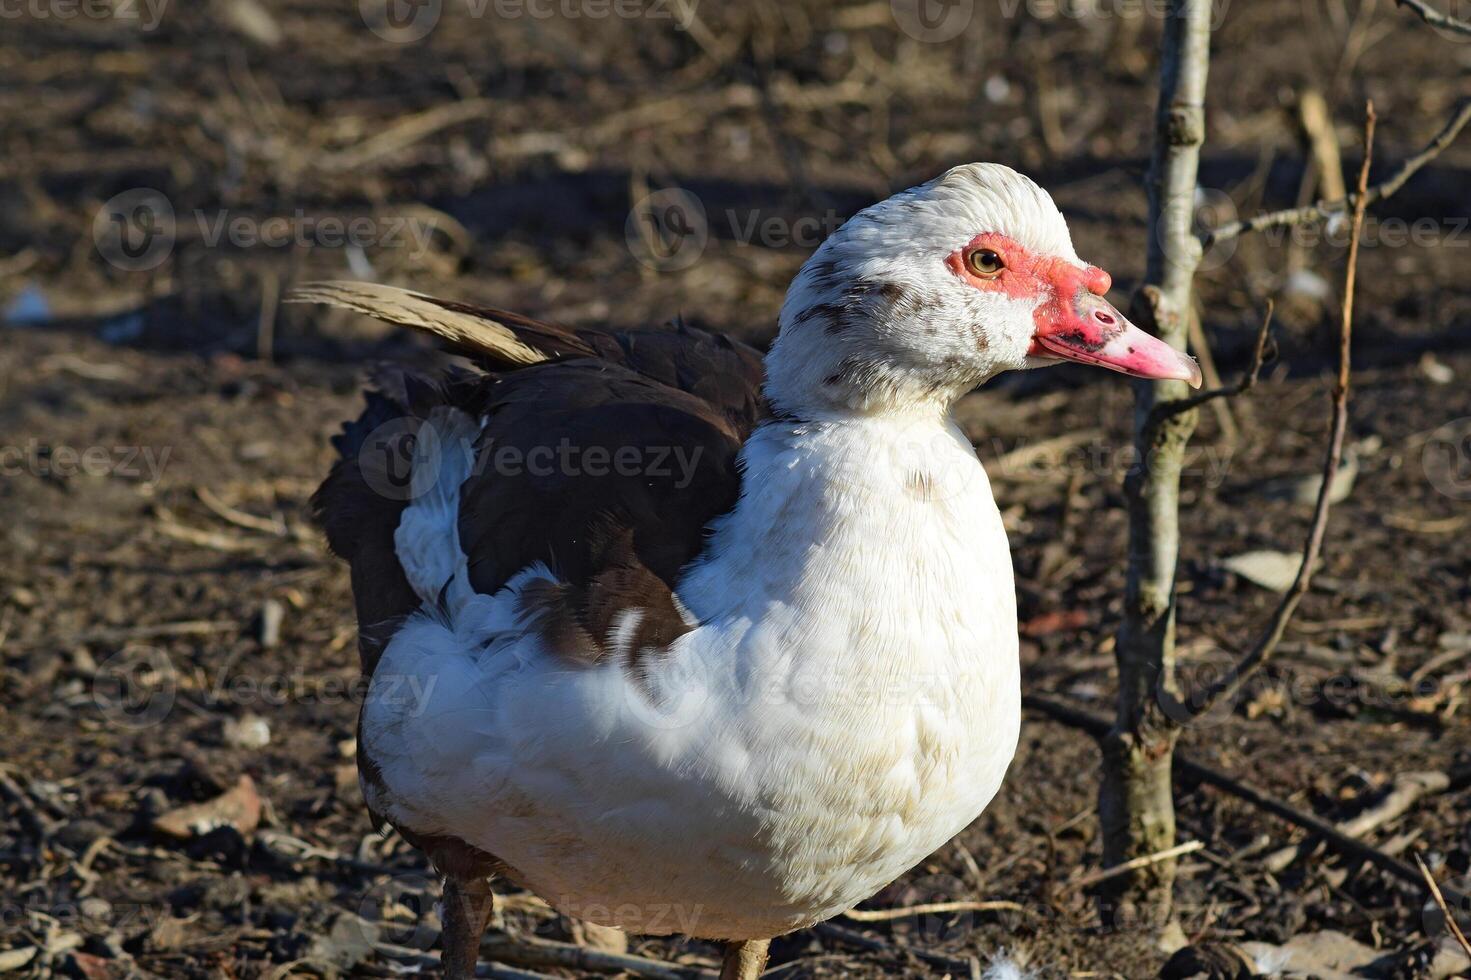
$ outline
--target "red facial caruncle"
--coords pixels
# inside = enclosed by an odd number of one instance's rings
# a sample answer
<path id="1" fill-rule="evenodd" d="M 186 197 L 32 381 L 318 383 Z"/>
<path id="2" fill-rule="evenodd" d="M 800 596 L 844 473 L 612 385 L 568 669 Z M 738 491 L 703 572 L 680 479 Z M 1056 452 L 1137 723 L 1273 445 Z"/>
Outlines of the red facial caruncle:
<path id="1" fill-rule="evenodd" d="M 948 256 L 945 262 L 952 272 L 973 288 L 1001 294 L 1015 300 L 1035 300 L 1034 320 L 1037 326 L 1027 356 L 1071 360 L 1103 367 L 1140 378 L 1183 380 L 1198 388 L 1202 378 L 1194 359 L 1134 326 L 1103 297 L 1111 286 L 1111 276 L 1095 266 L 1079 267 L 1064 257 L 1037 255 L 1005 235 L 984 232 Z"/>

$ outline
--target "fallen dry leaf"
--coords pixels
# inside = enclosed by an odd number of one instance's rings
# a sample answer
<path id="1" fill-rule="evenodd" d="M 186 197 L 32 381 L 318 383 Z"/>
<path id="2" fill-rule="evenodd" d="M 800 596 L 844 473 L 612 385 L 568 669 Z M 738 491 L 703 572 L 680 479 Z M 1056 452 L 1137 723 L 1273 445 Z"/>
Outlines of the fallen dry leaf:
<path id="1" fill-rule="evenodd" d="M 234 787 L 214 799 L 172 810 L 156 818 L 153 824 L 155 830 L 176 838 L 185 839 L 203 835 L 222 826 L 231 826 L 244 835 L 249 834 L 259 825 L 262 811 L 262 801 L 250 776 L 242 775 Z"/>

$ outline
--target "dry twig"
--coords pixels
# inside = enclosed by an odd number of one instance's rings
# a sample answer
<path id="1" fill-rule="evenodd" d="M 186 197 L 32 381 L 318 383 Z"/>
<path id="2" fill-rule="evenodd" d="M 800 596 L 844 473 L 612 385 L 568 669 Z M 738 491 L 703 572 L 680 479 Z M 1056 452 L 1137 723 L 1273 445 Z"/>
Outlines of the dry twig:
<path id="1" fill-rule="evenodd" d="M 24 648 L 51 647 L 61 648 L 99 644 L 113 644 L 164 637 L 201 636 L 240 630 L 241 623 L 233 621 L 210 621 L 197 620 L 126 627 L 107 627 L 67 634 L 46 636 L 34 641 L 26 641 L 19 644 Z"/>
<path id="2" fill-rule="evenodd" d="M 495 105 L 488 99 L 472 99 L 442 105 L 404 117 L 352 147 L 324 154 L 316 160 L 317 169 L 327 173 L 340 173 L 354 170 L 387 155 L 403 150 L 445 129 L 491 115 Z"/>
<path id="3" fill-rule="evenodd" d="M 1298 104 L 1299 120 L 1307 140 L 1314 167 L 1305 172 L 1305 180 L 1315 180 L 1322 192 L 1320 198 L 1332 200 L 1345 198 L 1347 193 L 1342 170 L 1341 152 L 1327 100 L 1317 88 L 1308 88 L 1300 93 Z"/>
<path id="4" fill-rule="evenodd" d="M 406 965 L 421 973 L 440 973 L 441 961 L 438 953 L 429 953 L 385 942 L 374 943 L 374 950 L 379 955 Z M 478 964 L 473 974 L 478 978 L 489 978 L 493 980 L 556 980 L 551 975 L 526 971 L 497 965 Z"/>
<path id="5" fill-rule="evenodd" d="M 206 486 L 200 485 L 194 489 L 199 501 L 223 520 L 241 527 L 279 537 L 287 537 L 288 529 L 283 521 L 264 518 L 238 509 L 226 503 Z"/>
<path id="6" fill-rule="evenodd" d="M 32 800 L 29 793 L 12 779 L 4 770 L 0 768 L 0 794 L 9 799 L 19 812 L 24 822 L 29 824 L 36 838 L 43 841 L 49 838 L 59 826 L 58 822 L 46 815 Z"/>
<path id="7" fill-rule="evenodd" d="M 1141 856 L 1071 881 L 1066 884 L 1065 890 L 1079 890 L 1146 867 L 1168 860 L 1196 852 L 1204 848 L 1204 843 L 1197 840 L 1178 845 L 1153 854 Z"/>
<path id="8" fill-rule="evenodd" d="M 1433 899 L 1445 916 L 1447 926 L 1468 957 L 1471 958 L 1471 944 L 1448 905 L 1439 885 L 1419 854 L 1415 854 L 1415 860 Z"/>
<path id="9" fill-rule="evenodd" d="M 1268 299 L 1266 312 L 1256 338 L 1252 359 L 1246 374 L 1235 384 L 1211 389 L 1183 399 L 1158 404 L 1152 409 L 1148 423 L 1149 430 L 1156 429 L 1168 418 L 1220 398 L 1229 398 L 1243 394 L 1255 386 L 1266 358 L 1266 350 L 1275 307 L 1274 301 Z"/>
<path id="10" fill-rule="evenodd" d="M 1433 8 L 1422 0 L 1396 0 L 1396 5 L 1408 8 L 1430 26 L 1449 30 L 1456 33 L 1471 35 L 1471 23 L 1451 17 Z"/>
<path id="11" fill-rule="evenodd" d="M 502 963 L 523 967 L 569 969 L 581 973 L 618 973 L 655 980 L 687 980 L 708 975 L 708 971 L 672 965 L 638 955 L 605 951 L 572 944 L 530 937 L 513 937 L 504 934 L 490 933 L 482 939 L 480 948 L 483 956 Z"/>
<path id="12" fill-rule="evenodd" d="M 170 509 L 160 506 L 155 509 L 158 521 L 155 526 L 158 531 L 168 537 L 201 547 L 228 553 L 238 553 L 258 550 L 265 543 L 257 539 L 249 539 L 194 527 L 181 523 Z"/>
<path id="13" fill-rule="evenodd" d="M 1351 819 L 1336 825 L 1338 830 L 1351 837 L 1362 838 L 1371 831 L 1403 815 L 1423 796 L 1445 791 L 1450 785 L 1450 776 L 1439 772 L 1414 772 L 1397 775 L 1389 792 L 1378 803 Z M 1308 841 L 1301 844 L 1286 847 L 1274 852 L 1265 859 L 1265 867 L 1273 873 L 1282 871 L 1297 860 L 1310 856 L 1318 850 L 1318 842 Z"/>
<path id="14" fill-rule="evenodd" d="M 1250 218 L 1229 223 L 1205 234 L 1205 244 L 1209 245 L 1248 233 L 1266 229 L 1300 225 L 1327 218 L 1357 206 L 1361 196 L 1367 206 L 1395 194 L 1408 180 L 1452 143 L 1471 119 L 1471 98 L 1461 103 L 1452 117 L 1435 137 L 1419 153 L 1407 160 L 1395 174 L 1364 192 L 1334 201 L 1322 201 L 1309 206 L 1262 213 Z"/>
<path id="15" fill-rule="evenodd" d="M 1223 387 L 1209 339 L 1205 332 L 1198 298 L 1192 297 L 1187 326 L 1187 350 L 1193 352 L 1197 360 L 1205 383 L 1213 390 Z M 1221 439 L 1227 446 L 1234 446 L 1239 436 L 1239 429 L 1228 400 L 1222 398 L 1211 401 L 1211 408 L 1221 432 Z"/>
<path id="16" fill-rule="evenodd" d="M 1353 312 L 1360 239 L 1368 197 L 1366 191 L 1371 162 L 1376 115 L 1371 100 L 1366 106 L 1364 159 L 1361 166 L 1352 224 L 1339 334 L 1338 371 L 1332 394 L 1331 433 L 1313 519 L 1302 553 L 1302 561 L 1291 587 L 1278 606 L 1267 628 L 1250 651 L 1221 678 L 1207 689 L 1192 710 L 1191 717 L 1200 717 L 1239 691 L 1243 683 L 1272 656 L 1302 598 L 1307 592 L 1325 538 L 1333 487 L 1342 458 L 1348 418 Z"/>
<path id="17" fill-rule="evenodd" d="M 1422 877 L 1416 870 L 1380 849 L 1350 837 L 1331 824 L 1296 808 L 1209 766 L 1187 758 L 1176 752 L 1173 761 L 1176 774 L 1220 789 L 1257 808 L 1320 837 L 1327 847 L 1345 856 L 1366 862 L 1407 883 L 1423 886 Z M 1108 721 L 1085 710 L 1052 699 L 1029 695 L 1023 698 L 1024 707 L 1037 711 L 1054 720 L 1099 738 L 1106 736 L 1112 727 Z M 1455 890 L 1443 889 L 1456 903 L 1471 903 L 1471 899 Z"/>
<path id="18" fill-rule="evenodd" d="M 844 917 L 860 922 L 884 922 L 917 916 L 975 911 L 1013 911 L 1026 913 L 1030 910 L 1016 902 L 997 900 L 993 901 L 954 901 L 923 904 L 900 908 L 872 910 L 854 909 L 844 913 Z"/>

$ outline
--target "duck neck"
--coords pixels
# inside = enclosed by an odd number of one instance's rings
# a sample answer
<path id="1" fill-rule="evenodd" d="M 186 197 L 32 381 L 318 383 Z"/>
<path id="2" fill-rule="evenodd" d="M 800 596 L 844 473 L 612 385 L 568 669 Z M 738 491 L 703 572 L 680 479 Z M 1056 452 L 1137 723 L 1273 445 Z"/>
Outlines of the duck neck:
<path id="1" fill-rule="evenodd" d="M 797 351 L 809 335 L 782 333 L 766 362 L 767 376 L 764 392 L 778 420 L 837 424 L 887 420 L 905 427 L 920 425 L 944 426 L 948 421 L 953 404 L 985 379 L 980 377 L 938 374 L 929 366 L 906 365 L 860 350 L 848 350 L 828 343 Z"/>
<path id="2" fill-rule="evenodd" d="M 989 585 L 974 578 L 979 569 L 1011 590 L 1011 563 L 1004 530 L 984 471 L 967 439 L 942 411 L 916 414 L 829 412 L 822 419 L 772 420 L 755 432 L 743 450 L 743 492 L 735 509 L 717 521 L 706 555 L 680 585 L 681 597 L 701 621 L 722 613 L 743 615 L 779 597 L 820 608 L 842 594 L 846 609 L 884 608 L 896 600 L 896 585 L 924 584 L 906 602 L 922 605 Z"/>

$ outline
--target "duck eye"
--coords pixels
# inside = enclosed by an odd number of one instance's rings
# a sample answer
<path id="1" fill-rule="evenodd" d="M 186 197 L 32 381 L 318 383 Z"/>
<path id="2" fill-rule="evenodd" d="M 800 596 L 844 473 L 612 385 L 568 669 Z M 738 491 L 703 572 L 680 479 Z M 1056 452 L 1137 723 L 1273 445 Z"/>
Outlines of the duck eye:
<path id="1" fill-rule="evenodd" d="M 998 252 L 988 249 L 977 249 L 968 255 L 968 264 L 971 272 L 979 277 L 986 278 L 995 278 L 1005 268 L 1005 264 Z"/>

